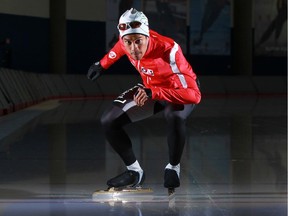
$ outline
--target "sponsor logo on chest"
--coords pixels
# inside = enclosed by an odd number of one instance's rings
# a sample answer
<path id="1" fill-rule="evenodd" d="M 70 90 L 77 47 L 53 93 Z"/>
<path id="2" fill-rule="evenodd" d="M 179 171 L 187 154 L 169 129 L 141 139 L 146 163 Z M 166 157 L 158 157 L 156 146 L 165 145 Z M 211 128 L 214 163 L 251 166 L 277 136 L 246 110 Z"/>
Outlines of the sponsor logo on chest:
<path id="1" fill-rule="evenodd" d="M 154 76 L 154 73 L 152 69 L 147 69 L 143 67 L 141 67 L 141 72 L 145 74 L 150 76 Z"/>
<path id="2" fill-rule="evenodd" d="M 138 67 L 136 61 L 134 59 L 130 59 L 130 61 L 132 64 L 136 69 L 139 68 L 140 72 L 146 75 L 153 76 L 154 76 L 154 71 L 152 69 L 146 68 L 142 66 L 140 68 L 139 61 L 138 63 Z"/>

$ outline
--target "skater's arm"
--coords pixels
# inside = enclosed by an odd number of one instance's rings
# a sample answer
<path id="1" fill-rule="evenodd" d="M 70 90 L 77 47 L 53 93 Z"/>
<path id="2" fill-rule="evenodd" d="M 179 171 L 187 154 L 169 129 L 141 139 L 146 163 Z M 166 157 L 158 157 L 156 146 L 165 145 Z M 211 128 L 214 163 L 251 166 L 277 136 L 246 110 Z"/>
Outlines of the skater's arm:
<path id="1" fill-rule="evenodd" d="M 122 48 L 121 47 L 120 41 L 118 41 L 114 46 L 101 60 L 96 62 L 91 65 L 88 71 L 87 75 L 88 79 L 89 79 L 93 81 L 95 80 L 102 75 L 102 73 L 118 60 L 125 54 Z"/>
<path id="2" fill-rule="evenodd" d="M 200 102 L 201 98 L 200 85 L 198 81 L 197 76 L 194 72 L 191 66 L 184 56 L 181 48 L 178 45 L 176 50 L 174 45 L 172 49 L 167 50 L 166 57 L 168 60 L 171 67 L 171 71 L 169 75 L 166 79 L 170 80 L 170 87 L 163 87 L 160 85 L 152 86 L 150 85 L 152 99 L 159 100 L 164 100 L 172 103 L 183 104 L 197 104 Z"/>
<path id="3" fill-rule="evenodd" d="M 107 69 L 113 64 L 121 58 L 125 53 L 121 43 L 119 39 L 116 44 L 114 46 L 100 61 L 101 66 L 105 69 Z"/>

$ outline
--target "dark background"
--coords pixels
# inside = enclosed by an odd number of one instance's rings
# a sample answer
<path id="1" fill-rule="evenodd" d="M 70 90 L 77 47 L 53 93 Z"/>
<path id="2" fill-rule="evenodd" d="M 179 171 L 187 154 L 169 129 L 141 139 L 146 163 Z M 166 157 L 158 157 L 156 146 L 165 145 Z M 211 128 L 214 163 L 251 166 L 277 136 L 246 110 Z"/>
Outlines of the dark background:
<path id="1" fill-rule="evenodd" d="M 10 58 L 10 62 L 7 67 L 14 69 L 40 73 L 52 73 L 49 64 L 50 19 L 28 16 L 5 14 L 0 14 L 0 24 L 1 28 L 0 39 L 2 41 L 0 58 L 4 58 L 4 49 L 3 42 L 5 38 L 9 37 L 11 41 L 9 46 Z M 86 74 L 87 70 L 92 63 L 100 59 L 106 52 L 106 22 L 98 21 L 80 21 L 67 19 L 66 24 L 66 73 L 71 74 Z M 235 51 L 235 43 L 233 46 L 233 34 L 234 30 L 231 26 L 231 54 L 227 56 L 213 55 L 196 55 L 186 54 L 187 58 L 197 73 L 203 75 L 236 75 L 233 71 L 233 51 Z M 286 56 L 256 56 L 252 53 L 252 75 L 287 75 L 287 49 Z M 125 74 L 136 73 L 125 57 L 111 67 L 109 73 L 114 74 Z M 189 34 L 187 34 L 187 41 L 189 41 Z M 189 31 L 189 26 L 186 27 Z M 253 35 L 253 28 L 251 30 Z"/>

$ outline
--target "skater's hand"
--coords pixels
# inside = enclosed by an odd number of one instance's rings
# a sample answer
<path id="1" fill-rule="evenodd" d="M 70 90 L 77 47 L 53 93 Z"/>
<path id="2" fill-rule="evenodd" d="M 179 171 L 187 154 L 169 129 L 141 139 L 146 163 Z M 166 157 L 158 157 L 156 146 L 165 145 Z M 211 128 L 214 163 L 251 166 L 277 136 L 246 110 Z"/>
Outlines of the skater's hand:
<path id="1" fill-rule="evenodd" d="M 101 66 L 100 62 L 97 62 L 92 65 L 90 67 L 87 74 L 87 78 L 93 81 L 95 80 L 101 75 L 104 70 L 105 69 Z"/>
<path id="2" fill-rule="evenodd" d="M 139 87 L 137 91 L 134 96 L 133 100 L 136 102 L 137 106 L 143 106 L 146 101 L 148 100 L 149 96 L 147 93 L 147 89 L 146 89 Z M 149 90 L 151 91 L 150 88 Z"/>

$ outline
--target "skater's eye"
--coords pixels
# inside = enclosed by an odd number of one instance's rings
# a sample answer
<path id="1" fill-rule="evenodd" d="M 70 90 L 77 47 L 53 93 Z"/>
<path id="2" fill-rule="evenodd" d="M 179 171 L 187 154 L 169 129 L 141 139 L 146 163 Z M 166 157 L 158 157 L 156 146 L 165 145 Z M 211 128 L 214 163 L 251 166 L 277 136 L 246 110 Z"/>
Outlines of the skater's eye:
<path id="1" fill-rule="evenodd" d="M 131 45 L 132 43 L 132 42 L 128 40 L 124 40 L 124 43 L 127 45 Z"/>
<path id="2" fill-rule="evenodd" d="M 136 41 L 135 39 L 135 44 L 140 45 L 142 44 L 142 39 L 137 39 Z"/>
<path id="3" fill-rule="evenodd" d="M 124 43 L 127 45 L 132 45 L 133 42 L 135 44 L 138 45 L 144 44 L 143 43 L 142 39 L 138 39 L 134 41 L 126 40 L 124 40 Z"/>

